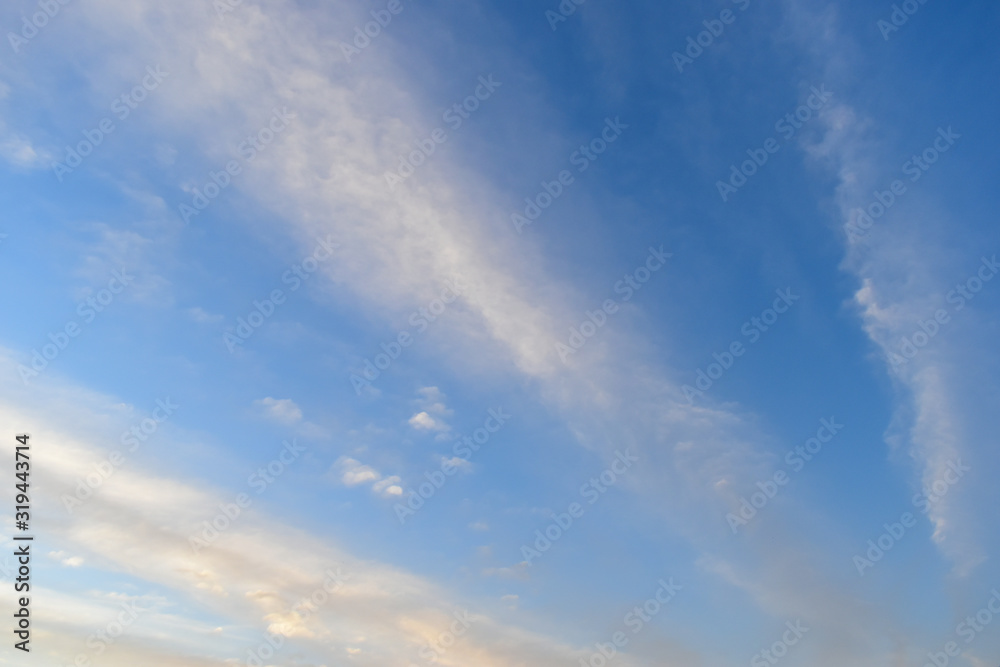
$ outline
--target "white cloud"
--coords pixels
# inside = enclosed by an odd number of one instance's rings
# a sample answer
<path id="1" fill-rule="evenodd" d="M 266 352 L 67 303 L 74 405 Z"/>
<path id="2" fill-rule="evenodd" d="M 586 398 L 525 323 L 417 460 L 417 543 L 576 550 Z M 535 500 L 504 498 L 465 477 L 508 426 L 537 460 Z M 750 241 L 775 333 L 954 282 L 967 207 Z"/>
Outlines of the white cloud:
<path id="1" fill-rule="evenodd" d="M 301 409 L 290 399 L 276 399 L 272 397 L 266 397 L 266 398 L 255 400 L 254 405 L 262 415 L 269 419 L 285 424 L 293 424 L 301 420 L 303 416 Z"/>
<path id="2" fill-rule="evenodd" d="M 187 310 L 188 315 L 196 322 L 202 324 L 217 324 L 222 322 L 225 318 L 220 314 L 216 314 L 210 313 L 200 307 L 192 307 Z"/>
<path id="3" fill-rule="evenodd" d="M 0 139 L 0 156 L 15 166 L 25 168 L 35 168 L 46 166 L 48 160 L 46 154 L 39 154 L 29 140 L 17 134 L 8 134 Z"/>
<path id="4" fill-rule="evenodd" d="M 454 457 L 441 457 L 442 465 L 450 465 L 462 472 L 470 472 L 474 466 L 469 460 L 456 456 Z"/>
<path id="5" fill-rule="evenodd" d="M 418 402 L 425 411 L 438 415 L 445 416 L 451 415 L 453 411 L 447 408 L 445 404 L 445 395 L 434 385 L 429 387 L 424 387 L 418 390 L 419 397 Z"/>
<path id="6" fill-rule="evenodd" d="M 80 264 L 75 273 L 86 282 L 75 290 L 74 298 L 81 299 L 90 296 L 97 290 L 104 288 L 112 277 L 112 271 L 121 271 L 130 276 L 129 284 L 115 299 L 157 306 L 171 305 L 173 301 L 169 280 L 156 271 L 161 260 L 157 246 L 170 234 L 163 229 L 145 234 L 133 229 L 119 229 L 103 222 L 85 223 L 82 228 L 91 238 L 80 246 Z"/>
<path id="7" fill-rule="evenodd" d="M 345 485 L 351 487 L 359 485 L 368 482 L 373 482 L 378 480 L 382 477 L 375 469 L 361 463 L 355 459 L 348 457 L 342 457 L 335 462 L 334 467 L 339 470 L 339 479 Z"/>
<path id="8" fill-rule="evenodd" d="M 438 432 L 440 438 L 451 430 L 444 418 L 450 415 L 454 412 L 445 405 L 445 396 L 436 386 L 419 388 L 417 404 L 422 409 L 408 420 L 409 425 L 417 430 Z"/>
<path id="9" fill-rule="evenodd" d="M 227 138 L 211 123 L 198 123 L 202 107 L 255 102 L 292 96 L 304 111 L 299 116 L 321 118 L 323 122 L 295 124 L 275 149 L 262 157 L 237 188 L 296 221 L 303 238 L 333 230 L 360 250 L 337 265 L 323 268 L 334 281 L 358 285 L 358 293 L 389 320 L 407 315 L 415 303 L 426 303 L 441 280 L 456 273 L 465 276 L 476 299 L 463 299 L 437 327 L 448 331 L 447 341 L 469 339 L 474 350 L 459 348 L 454 362 L 493 360 L 539 382 L 546 402 L 565 417 L 584 445 L 603 452 L 625 439 L 643 443 L 644 464 L 632 487 L 662 503 L 665 522 L 694 541 L 705 539 L 707 517 L 715 517 L 728 496 L 715 483 L 720 479 L 754 481 L 763 467 L 753 428 L 737 415 L 720 409 L 686 409 L 675 385 L 631 358 L 644 356 L 627 334 L 608 331 L 604 347 L 593 342 L 568 369 L 553 359 L 553 343 L 563 335 L 562 323 L 576 316 L 574 291 L 548 276 L 531 245 L 519 239 L 516 252 L 497 238 L 486 218 L 464 215 L 461 192 L 491 192 L 482 184 L 458 177 L 443 160 L 437 165 L 444 176 L 428 171 L 421 174 L 422 187 L 387 196 L 382 174 L 396 162 L 399 147 L 416 138 L 421 119 L 416 112 L 401 117 L 394 109 L 412 100 L 403 78 L 389 65 L 375 69 L 362 92 L 352 87 L 351 79 L 304 67 L 301 63 L 321 62 L 324 50 L 304 31 L 295 45 L 295 56 L 284 55 L 287 44 L 270 42 L 254 23 L 271 4 L 229 17 L 224 28 L 200 29 L 198 22 L 184 23 L 194 5 L 179 2 L 167 9 L 168 19 L 191 32 L 178 30 L 176 41 L 160 40 L 171 61 L 180 62 L 193 41 L 199 44 L 198 68 L 210 78 L 177 72 L 191 87 L 190 94 L 172 99 L 178 118 L 205 138 L 208 156 L 228 150 Z M 288 72 L 286 88 L 260 90 L 258 74 L 264 66 Z M 349 9 L 335 3 L 336 21 L 353 26 Z M 325 170 L 315 192 L 304 195 L 304 183 L 316 184 L 315 167 Z M 117 14 L 111 10 L 94 25 L 118 26 Z M 678 439 L 699 443 L 699 447 L 682 451 L 669 446 Z M 772 579 L 784 592 L 799 585 L 788 579 Z M 380 474 L 352 459 L 361 476 Z M 382 51 L 368 50 L 366 60 L 380 63 Z M 330 218 L 329 210 L 349 210 L 356 215 Z M 228 581 L 228 573 L 210 573 L 205 577 Z M 779 548 L 792 551 L 800 544 L 790 541 Z M 524 573 L 516 566 L 494 574 Z M 290 14 L 289 23 L 304 19 Z M 541 294 L 536 285 L 550 286 Z"/>
<path id="10" fill-rule="evenodd" d="M 69 517 L 57 497 L 61 490 L 71 491 L 102 455 L 103 433 L 121 401 L 62 386 L 47 378 L 45 387 L 18 388 L 18 394 L 0 390 L 0 421 L 14 420 L 46 447 L 39 449 L 38 483 L 54 490 L 33 507 L 58 560 L 73 552 L 117 576 L 126 570 L 139 593 L 125 597 L 112 593 L 95 598 L 38 590 L 38 601 L 58 631 L 47 645 L 56 661 L 71 663 L 86 637 L 102 626 L 93 620 L 114 616 L 95 606 L 98 602 L 109 611 L 134 600 L 141 609 L 155 609 L 158 604 L 149 592 L 167 589 L 196 607 L 189 617 L 146 611 L 108 658 L 109 667 L 140 664 L 204 666 L 220 664 L 212 657 L 221 653 L 246 653 L 246 637 L 261 637 L 265 629 L 280 629 L 299 652 L 312 651 L 327 656 L 362 648 L 355 656 L 360 666 L 402 665 L 454 620 L 451 615 L 456 607 L 470 608 L 476 623 L 447 656 L 455 664 L 474 664 L 491 667 L 519 664 L 534 667 L 575 661 L 580 651 L 543 635 L 508 625 L 477 612 L 450 591 L 430 581 L 387 564 L 354 557 L 333 540 L 317 538 L 289 525 L 288 517 L 271 518 L 263 508 L 240 516 L 207 548 L 194 555 L 188 539 L 216 509 L 232 499 L 232 491 L 214 491 L 176 479 L 152 475 L 135 466 L 122 467 Z M 308 618 L 294 612 L 292 606 L 322 587 L 328 571 L 341 570 L 349 576 Z M 357 472 L 365 467 L 345 458 L 343 464 Z M 15 366 L 1 357 L 0 363 L 8 373 Z"/>
<path id="11" fill-rule="evenodd" d="M 362 485 L 370 482 L 372 490 L 383 497 L 389 498 L 402 495 L 401 478 L 397 476 L 391 476 L 383 478 L 380 472 L 370 466 L 366 465 L 351 457 L 342 456 L 334 464 L 332 470 L 335 470 L 340 482 L 346 486 L 351 487 Z"/>
<path id="12" fill-rule="evenodd" d="M 397 476 L 391 476 L 378 481 L 373 486 L 373 490 L 387 497 L 396 496 L 401 496 L 403 492 L 402 487 L 398 484 L 401 482 L 401 478 Z"/>
<path id="13" fill-rule="evenodd" d="M 496 567 L 484 568 L 483 575 L 489 577 L 497 577 L 525 581 L 529 579 L 528 571 L 529 565 L 524 561 L 508 567 Z"/>
<path id="14" fill-rule="evenodd" d="M 317 424 L 308 421 L 302 423 L 298 429 L 299 434 L 307 438 L 318 440 L 329 439 L 331 435 L 330 431 L 326 428 Z"/>
<path id="15" fill-rule="evenodd" d="M 4 121 L 0 119 L 0 156 L 13 166 L 20 168 L 39 168 L 48 167 L 53 161 L 51 155 L 46 151 L 37 148 L 32 144 L 31 140 L 18 132 L 10 131 Z M 6 100 L 10 92 L 9 86 L 0 80 L 0 100 Z"/>
<path id="16" fill-rule="evenodd" d="M 981 248 L 960 249 L 962 222 L 952 217 L 928 184 L 919 189 L 908 192 L 906 200 L 877 221 L 863 241 L 846 241 L 842 267 L 858 282 L 853 301 L 864 331 L 880 352 L 886 374 L 896 389 L 896 413 L 885 437 L 890 452 L 904 443 L 920 469 L 914 483 L 917 488 L 941 478 L 949 462 L 970 455 L 976 440 L 967 431 L 968 417 L 961 406 L 975 400 L 976 392 L 969 392 L 959 373 L 963 348 L 993 349 L 993 340 L 949 344 L 949 339 L 959 340 L 962 323 L 955 322 L 930 346 L 902 367 L 894 368 L 889 355 L 899 354 L 900 340 L 913 334 L 918 324 L 946 305 L 944 294 L 955 283 L 954 277 L 975 269 Z M 873 190 L 882 188 L 887 174 L 899 169 L 894 157 L 885 155 L 875 122 L 843 100 L 827 115 L 819 115 L 824 130 L 820 140 L 806 149 L 839 177 L 835 199 L 839 210 L 837 235 L 847 236 L 841 226 L 852 220 L 852 212 L 870 205 Z M 968 481 L 929 510 L 928 516 L 934 528 L 933 540 L 953 564 L 956 575 L 965 576 L 986 559 L 981 537 L 990 533 L 984 526 L 993 524 L 978 501 L 961 500 L 975 497 Z M 832 88 L 844 90 L 851 88 L 856 69 L 839 67 L 853 50 L 843 47 L 848 39 L 833 29 L 817 33 L 804 28 L 808 23 L 808 12 L 803 10 L 799 39 L 808 42 L 825 64 L 824 78 Z M 908 214 L 904 225 L 893 225 L 894 216 Z M 931 240 L 949 238 L 954 246 Z"/>
<path id="17" fill-rule="evenodd" d="M 443 431 L 448 430 L 448 425 L 438 421 L 426 412 L 419 412 L 411 417 L 408 422 L 412 427 L 418 430 L 439 431 Z"/>
<path id="18" fill-rule="evenodd" d="M 49 552 L 48 556 L 54 560 L 56 560 L 62 564 L 69 567 L 78 567 L 82 565 L 84 561 L 80 556 L 70 556 L 64 551 L 55 551 Z"/>

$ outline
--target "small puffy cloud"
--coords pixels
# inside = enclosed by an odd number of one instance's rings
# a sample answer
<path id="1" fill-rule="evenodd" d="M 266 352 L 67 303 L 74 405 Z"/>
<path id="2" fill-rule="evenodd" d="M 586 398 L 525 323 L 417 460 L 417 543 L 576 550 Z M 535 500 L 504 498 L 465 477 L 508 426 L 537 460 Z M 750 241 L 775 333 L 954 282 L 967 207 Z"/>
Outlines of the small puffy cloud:
<path id="1" fill-rule="evenodd" d="M 332 470 L 336 478 L 345 486 L 352 487 L 372 482 L 372 491 L 386 498 L 399 496 L 403 494 L 400 477 L 396 476 L 383 477 L 377 470 L 351 457 L 342 456 L 334 464 Z"/>
<path id="2" fill-rule="evenodd" d="M 412 427 L 418 430 L 437 431 L 445 431 L 449 429 L 448 425 L 442 422 L 437 420 L 426 412 L 419 412 L 411 417 L 408 422 Z"/>
<path id="3" fill-rule="evenodd" d="M 452 466 L 458 470 L 464 472 L 470 472 L 472 469 L 472 464 L 466 459 L 457 456 L 452 458 L 442 457 L 441 462 L 443 466 L 448 465 Z"/>
<path id="4" fill-rule="evenodd" d="M 83 557 L 75 556 L 70 557 L 65 551 L 54 551 L 48 553 L 48 556 L 53 559 L 68 567 L 80 567 L 84 562 Z"/>
<path id="5" fill-rule="evenodd" d="M 347 486 L 356 486 L 366 482 L 379 480 L 382 476 L 375 469 L 361 463 L 355 459 L 348 457 L 341 457 L 334 465 L 340 469 L 340 481 Z"/>
<path id="6" fill-rule="evenodd" d="M 469 524 L 469 528 L 476 531 L 484 532 L 489 530 L 489 525 L 485 522 L 480 520 Z"/>
<path id="7" fill-rule="evenodd" d="M 301 420 L 303 415 L 301 409 L 290 399 L 277 399 L 270 397 L 254 401 L 254 406 L 267 418 L 286 424 L 292 424 Z"/>
<path id="8" fill-rule="evenodd" d="M 391 476 L 376 482 L 373 486 L 373 490 L 387 497 L 394 496 L 401 496 L 403 492 L 402 487 L 398 484 L 401 482 L 401 478 L 397 476 Z"/>
<path id="9" fill-rule="evenodd" d="M 444 419 L 454 412 L 447 408 L 444 402 L 444 394 L 436 387 L 425 387 L 418 390 L 418 397 L 416 403 L 419 409 L 408 421 L 409 425 L 417 431 L 437 432 L 437 439 L 443 439 L 451 429 L 450 425 Z"/>
<path id="10" fill-rule="evenodd" d="M 444 401 L 445 397 L 443 393 L 436 387 L 425 387 L 418 390 L 418 404 L 422 407 L 424 411 L 433 414 L 443 416 L 451 415 L 453 411 L 447 408 Z"/>

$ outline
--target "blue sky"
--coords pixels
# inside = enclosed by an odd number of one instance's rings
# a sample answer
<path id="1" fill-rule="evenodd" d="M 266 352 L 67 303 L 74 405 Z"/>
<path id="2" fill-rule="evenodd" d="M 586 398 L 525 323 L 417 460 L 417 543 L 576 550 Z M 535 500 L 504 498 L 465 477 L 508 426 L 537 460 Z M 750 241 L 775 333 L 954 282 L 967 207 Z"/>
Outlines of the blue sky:
<path id="1" fill-rule="evenodd" d="M 0 665 L 451 665 L 814 665 L 995 667 L 1000 649 L 996 425 L 1000 292 L 995 183 L 998 8 L 986 2 L 887 3 L 741 0 L 685 3 L 367 1 L 15 2 L 0 10 L 8 50 L 0 62 L 0 271 L 4 280 L 0 404 L 7 436 L 32 434 L 32 656 L 4 645 Z M 15 533 L 12 492 L 4 511 L 10 553 Z M 12 586 L 11 556 L 0 574 Z"/>

